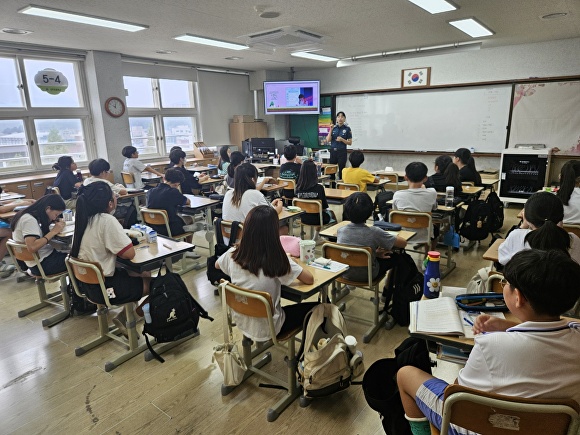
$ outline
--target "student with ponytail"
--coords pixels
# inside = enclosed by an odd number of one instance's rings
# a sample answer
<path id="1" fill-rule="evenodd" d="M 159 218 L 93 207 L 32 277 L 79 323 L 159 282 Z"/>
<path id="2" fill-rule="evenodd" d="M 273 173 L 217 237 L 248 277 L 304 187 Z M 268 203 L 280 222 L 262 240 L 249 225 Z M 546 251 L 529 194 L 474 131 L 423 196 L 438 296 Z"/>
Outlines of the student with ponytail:
<path id="1" fill-rule="evenodd" d="M 472 156 L 470 151 L 466 148 L 458 148 L 454 155 L 453 162 L 458 166 L 459 170 L 460 180 L 463 182 L 473 182 L 475 186 L 481 186 L 482 182 L 481 177 L 477 170 L 475 166 L 475 162 Z"/>
<path id="2" fill-rule="evenodd" d="M 429 177 L 425 183 L 425 187 L 434 189 L 439 192 L 445 192 L 447 186 L 454 186 L 455 197 L 462 193 L 462 186 L 459 174 L 459 169 L 457 165 L 454 165 L 452 159 L 447 155 L 440 155 L 435 161 L 435 174 Z"/>
<path id="3" fill-rule="evenodd" d="M 76 205 L 76 199 L 72 197 L 74 191 L 76 194 L 76 189 L 81 186 L 82 182 L 77 179 L 74 173 L 77 169 L 77 165 L 76 164 L 71 156 L 61 156 L 58 160 L 52 167 L 53 170 L 59 171 L 53 183 L 53 187 L 59 187 L 60 195 L 65 201 L 66 208 L 70 209 L 74 209 Z"/>
<path id="4" fill-rule="evenodd" d="M 504 265 L 511 259 L 514 254 L 525 249 L 558 250 L 563 251 L 580 264 L 580 239 L 572 233 L 568 233 L 561 227 L 564 214 L 563 205 L 559 198 L 548 192 L 537 192 L 528 199 L 525 205 L 523 215 L 523 223 L 521 227 L 511 232 L 507 238 L 500 246 L 498 250 L 500 263 Z"/>
<path id="5" fill-rule="evenodd" d="M 112 304 L 121 304 L 133 301 L 137 301 L 149 293 L 150 277 L 148 272 L 140 276 L 115 267 L 117 257 L 124 259 L 131 259 L 135 257 L 135 250 L 131 241 L 116 218 L 111 213 L 115 210 L 117 198 L 108 184 L 102 181 L 95 181 L 89 185 L 81 187 L 77 200 L 77 207 L 73 243 L 70 255 L 79 259 L 99 263 L 102 267 L 106 288 L 112 288 L 114 295 L 109 297 Z M 104 304 L 104 299 L 99 285 L 89 285 L 81 283 L 82 288 L 93 302 Z M 113 321 L 118 327 L 120 323 L 124 328 L 121 314 Z"/>
<path id="6" fill-rule="evenodd" d="M 557 194 L 564 206 L 564 223 L 576 224 L 580 224 L 580 161 L 576 160 L 570 160 L 563 165 L 560 174 L 560 188 Z"/>

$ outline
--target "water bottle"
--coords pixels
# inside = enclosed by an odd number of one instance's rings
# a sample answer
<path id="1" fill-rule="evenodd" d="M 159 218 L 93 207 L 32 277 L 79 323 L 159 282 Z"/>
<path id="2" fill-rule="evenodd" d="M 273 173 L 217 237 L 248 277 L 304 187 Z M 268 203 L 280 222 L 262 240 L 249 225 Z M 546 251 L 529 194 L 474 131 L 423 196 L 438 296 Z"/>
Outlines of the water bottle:
<path id="1" fill-rule="evenodd" d="M 142 308 L 144 314 L 144 318 L 146 323 L 151 323 L 152 321 L 152 319 L 150 313 L 150 305 L 151 304 L 147 303 L 143 305 Z"/>
<path id="2" fill-rule="evenodd" d="M 322 166 L 320 164 L 316 165 L 317 167 L 317 175 L 319 178 L 322 174 Z"/>
<path id="3" fill-rule="evenodd" d="M 151 230 L 147 232 L 147 242 L 150 243 L 156 243 L 157 239 L 157 233 L 155 230 Z"/>
<path id="4" fill-rule="evenodd" d="M 445 206 L 448 207 L 452 207 L 454 206 L 453 201 L 454 203 L 454 187 L 452 186 L 448 186 L 446 187 Z"/>
<path id="5" fill-rule="evenodd" d="M 77 170 L 76 175 L 77 180 L 82 183 L 83 182 L 83 178 L 82 175 L 81 170 Z"/>
<path id="6" fill-rule="evenodd" d="M 423 293 L 425 297 L 430 299 L 439 297 L 440 290 L 441 286 L 440 279 L 440 253 L 436 251 L 428 251 L 428 260 L 424 277 L 424 286 Z"/>
<path id="7" fill-rule="evenodd" d="M 73 220 L 73 215 L 72 210 L 68 209 L 67 209 L 62 212 L 63 217 L 63 220 L 66 222 L 72 222 Z"/>

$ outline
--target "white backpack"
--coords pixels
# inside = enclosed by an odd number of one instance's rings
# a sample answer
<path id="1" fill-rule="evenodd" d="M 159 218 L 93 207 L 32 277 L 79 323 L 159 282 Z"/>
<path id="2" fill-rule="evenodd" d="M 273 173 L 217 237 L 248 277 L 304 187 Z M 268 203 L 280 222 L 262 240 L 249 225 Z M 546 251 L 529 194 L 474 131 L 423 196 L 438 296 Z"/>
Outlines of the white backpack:
<path id="1" fill-rule="evenodd" d="M 352 355 L 344 340 L 347 333 L 345 320 L 338 308 L 332 304 L 319 304 L 308 313 L 304 320 L 303 339 L 301 347 L 298 353 L 298 379 L 303 387 L 304 396 L 310 398 L 325 396 L 344 389 L 350 386 L 352 378 L 361 375 L 364 371 L 364 365 L 362 361 L 362 354 Z"/>
<path id="2" fill-rule="evenodd" d="M 483 293 L 487 292 L 487 285 L 490 275 L 491 267 L 485 267 L 478 270 L 477 274 L 473 276 L 466 286 L 466 293 L 470 294 L 479 293 Z"/>

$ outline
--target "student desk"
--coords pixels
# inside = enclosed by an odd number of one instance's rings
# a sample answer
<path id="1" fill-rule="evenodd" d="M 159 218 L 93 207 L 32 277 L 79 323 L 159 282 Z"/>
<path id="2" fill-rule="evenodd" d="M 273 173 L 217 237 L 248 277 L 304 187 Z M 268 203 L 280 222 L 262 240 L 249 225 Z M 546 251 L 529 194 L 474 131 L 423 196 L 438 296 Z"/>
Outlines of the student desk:
<path id="1" fill-rule="evenodd" d="M 217 173 L 218 168 L 217 167 L 200 166 L 202 165 L 196 166 L 191 165 L 193 166 L 189 166 L 185 167 L 185 169 L 192 173 L 198 172 L 203 173 L 201 172 L 206 172 L 209 176 L 213 172 Z"/>
<path id="2" fill-rule="evenodd" d="M 311 272 L 314 278 L 314 283 L 310 285 L 304 284 L 296 279 L 295 281 L 288 286 L 282 286 L 281 291 L 283 298 L 296 302 L 300 302 L 320 292 L 322 301 L 328 301 L 328 285 L 332 283 L 335 279 L 344 273 L 348 269 L 344 269 L 339 272 L 332 272 L 328 270 L 313 267 L 305 264 L 297 258 L 290 258 L 290 260 L 300 265 L 305 269 Z"/>
<path id="3" fill-rule="evenodd" d="M 328 202 L 335 204 L 343 204 L 350 195 L 357 191 L 340 189 L 329 188 L 325 188 L 325 194 Z"/>
<path id="4" fill-rule="evenodd" d="M 506 240 L 504 239 L 497 239 L 487 250 L 483 255 L 483 259 L 493 261 L 491 262 L 496 262 L 498 261 L 499 253 L 498 255 L 499 246 Z"/>
<path id="5" fill-rule="evenodd" d="M 351 221 L 343 221 L 332 226 L 327 228 L 320 232 L 320 236 L 325 237 L 332 241 L 336 241 L 337 237 L 337 233 L 339 229 L 349 224 Z M 390 234 L 401 237 L 407 241 L 413 237 L 416 233 L 416 232 L 405 230 L 399 231 L 386 231 Z"/>
<path id="6" fill-rule="evenodd" d="M 129 270 L 140 273 L 158 268 L 165 259 L 191 251 L 195 248 L 195 245 L 181 241 L 177 241 L 165 236 L 158 235 L 156 243 L 141 243 L 134 247 L 136 254 L 132 260 L 117 258 L 117 263 Z M 171 269 L 171 262 L 166 262 L 168 269 Z"/>
<path id="7" fill-rule="evenodd" d="M 262 188 L 260 191 L 269 199 L 273 199 L 274 194 L 279 191 L 285 189 L 288 185 L 288 183 L 282 181 L 277 184 L 266 183 Z"/>
<path id="8" fill-rule="evenodd" d="M 278 216 L 280 222 L 281 221 L 288 220 L 289 224 L 289 235 L 293 235 L 293 229 L 294 219 L 304 213 L 303 211 L 292 212 L 288 211 L 286 207 L 284 207 L 282 211 Z"/>
<path id="9" fill-rule="evenodd" d="M 381 179 L 377 182 L 369 183 L 367 185 L 367 190 L 372 191 L 372 190 L 383 191 L 385 190 L 385 185 L 390 183 L 391 182 L 387 179 Z"/>
<path id="10" fill-rule="evenodd" d="M 148 172 L 144 172 L 141 174 L 141 178 L 143 183 L 148 185 L 150 184 L 154 185 L 159 183 L 162 181 L 162 177 L 153 173 Z"/>
<path id="11" fill-rule="evenodd" d="M 15 216 L 17 212 L 11 211 L 10 212 L 2 213 L 0 215 L 0 219 L 2 220 L 9 221 Z"/>
<path id="12" fill-rule="evenodd" d="M 497 184 L 499 183 L 499 179 L 497 175 L 498 174 L 481 174 L 482 181 L 482 185 L 485 189 L 489 189 L 493 191 L 496 190 Z"/>
<path id="13" fill-rule="evenodd" d="M 17 199 L 25 198 L 25 195 L 23 194 L 8 192 L 4 192 L 0 194 L 0 202 L 9 201 Z"/>
<path id="14" fill-rule="evenodd" d="M 208 242 L 208 248 L 211 256 L 215 255 L 214 248 L 214 237 L 213 224 L 211 214 L 211 209 L 216 206 L 222 203 L 221 201 L 193 195 L 189 194 L 184 194 L 190 201 L 190 205 L 181 207 L 180 212 L 186 215 L 195 215 L 205 211 L 206 223 L 207 227 L 205 237 Z"/>
<path id="15" fill-rule="evenodd" d="M 200 181 L 199 183 L 202 187 L 205 186 L 210 186 L 210 192 L 212 189 L 211 185 L 212 186 L 214 186 L 223 182 L 225 177 L 221 176 L 218 178 L 208 178 L 208 179 L 204 181 Z"/>

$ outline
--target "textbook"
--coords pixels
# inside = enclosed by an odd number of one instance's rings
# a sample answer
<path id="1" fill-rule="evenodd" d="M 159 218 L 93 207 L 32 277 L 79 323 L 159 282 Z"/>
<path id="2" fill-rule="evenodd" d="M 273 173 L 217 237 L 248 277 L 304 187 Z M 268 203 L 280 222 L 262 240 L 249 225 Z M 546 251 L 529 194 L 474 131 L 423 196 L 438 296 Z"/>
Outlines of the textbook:
<path id="1" fill-rule="evenodd" d="M 454 298 L 448 297 L 441 297 L 439 298 L 415 301 L 410 303 L 410 320 L 409 331 L 412 333 L 421 333 L 441 335 L 462 336 L 468 338 L 473 338 L 472 325 L 474 319 L 470 314 L 458 309 Z"/>

